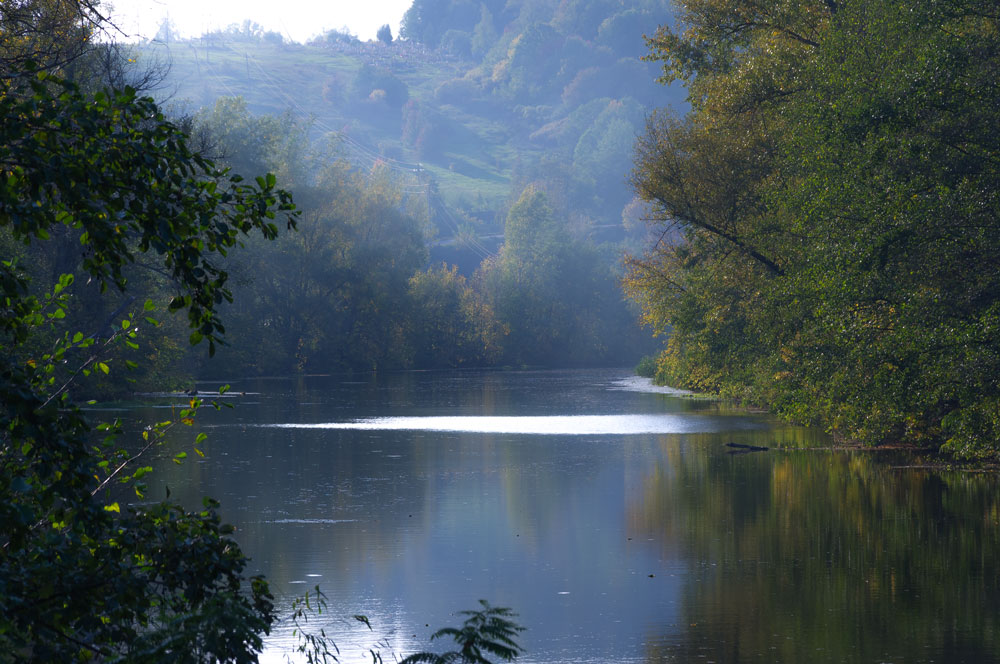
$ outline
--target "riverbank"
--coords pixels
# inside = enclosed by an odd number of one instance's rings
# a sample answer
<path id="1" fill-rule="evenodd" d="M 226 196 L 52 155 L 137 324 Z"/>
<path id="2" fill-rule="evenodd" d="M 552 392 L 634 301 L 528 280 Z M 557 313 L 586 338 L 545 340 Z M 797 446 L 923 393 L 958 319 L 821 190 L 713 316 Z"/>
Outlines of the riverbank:
<path id="1" fill-rule="evenodd" d="M 962 459 L 941 451 L 939 447 L 925 446 L 902 442 L 890 442 L 873 445 L 866 444 L 833 431 L 827 431 L 834 443 L 826 449 L 834 449 L 879 452 L 905 452 L 914 456 L 914 463 L 895 466 L 901 468 L 923 468 L 931 470 L 955 470 L 965 472 L 1000 473 L 1000 458 Z M 708 392 L 700 392 L 663 385 L 658 385 L 653 377 L 637 375 L 633 377 L 637 385 L 648 383 L 650 392 L 657 392 L 684 399 L 726 402 L 739 409 L 756 414 L 769 414 L 791 424 L 804 425 L 792 419 L 782 417 L 769 407 L 745 403 L 738 399 Z"/>

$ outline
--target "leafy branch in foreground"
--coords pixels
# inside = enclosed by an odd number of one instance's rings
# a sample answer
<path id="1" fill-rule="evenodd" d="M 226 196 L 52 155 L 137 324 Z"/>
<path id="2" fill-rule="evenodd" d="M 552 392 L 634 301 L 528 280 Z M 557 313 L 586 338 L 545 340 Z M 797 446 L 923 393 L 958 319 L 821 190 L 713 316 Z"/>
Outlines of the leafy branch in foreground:
<path id="1" fill-rule="evenodd" d="M 51 662 L 95 661 L 254 662 L 276 617 L 266 581 L 246 575 L 247 560 L 217 515 L 217 503 L 207 498 L 202 509 L 189 511 L 170 501 L 119 505 L 123 485 L 141 496 L 143 469 L 132 464 L 174 424 L 163 421 L 144 430 L 138 451 L 120 443 L 120 424 L 93 425 L 70 396 L 70 384 L 89 373 L 108 374 L 111 368 L 98 354 L 117 338 L 134 350 L 138 328 L 133 312 L 122 315 L 117 332 L 105 338 L 74 331 L 67 313 L 72 275 L 63 274 L 50 291 L 35 285 L 15 260 L 3 260 L 0 268 L 0 661 Z M 248 186 L 187 148 L 187 135 L 163 117 L 154 102 L 128 91 L 85 95 L 71 84 L 39 72 L 29 85 L 0 80 L 0 231 L 15 242 L 44 244 L 55 230 L 76 234 L 83 273 L 98 283 L 128 290 L 123 268 L 143 254 L 155 255 L 172 279 L 172 309 L 187 309 L 192 343 L 222 341 L 217 307 L 230 297 L 217 259 L 253 230 L 273 239 L 278 230 L 272 220 L 281 213 L 292 228 L 297 214 L 288 193 L 277 188 L 270 174 Z M 201 402 L 193 398 L 178 421 L 188 425 Z M 53 337 L 39 346 L 39 334 Z"/>
<path id="2" fill-rule="evenodd" d="M 457 614 L 468 616 L 460 628 L 443 628 L 432 634 L 431 640 L 443 637 L 450 637 L 460 646 L 460 650 L 438 654 L 426 652 L 417 653 L 402 660 L 401 664 L 449 664 L 455 662 L 466 664 L 493 664 L 485 655 L 491 655 L 502 661 L 513 661 L 524 652 L 523 648 L 515 641 L 516 637 L 526 629 L 513 620 L 518 615 L 508 608 L 491 606 L 486 600 L 480 600 L 483 609 L 462 611 Z"/>

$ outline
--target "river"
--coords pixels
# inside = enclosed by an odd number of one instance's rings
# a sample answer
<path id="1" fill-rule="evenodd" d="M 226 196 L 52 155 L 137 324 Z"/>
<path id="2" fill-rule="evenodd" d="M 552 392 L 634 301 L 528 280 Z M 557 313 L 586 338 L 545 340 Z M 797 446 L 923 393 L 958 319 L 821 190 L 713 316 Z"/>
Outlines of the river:
<path id="1" fill-rule="evenodd" d="M 328 596 L 329 612 L 313 624 L 335 637 L 343 662 L 371 662 L 374 648 L 387 663 L 421 649 L 438 651 L 447 644 L 427 641 L 434 629 L 460 623 L 455 611 L 477 608 L 479 599 L 514 609 L 528 630 L 521 635 L 527 662 L 1000 662 L 1000 482 L 995 475 L 913 468 L 902 454 L 834 450 L 822 432 L 783 424 L 770 417 L 658 389 L 622 370 L 414 372 L 356 378 L 337 376 L 230 381 L 229 408 L 199 412 L 196 428 L 173 432 L 164 457 L 188 450 L 185 464 L 159 463 L 155 475 L 185 506 L 196 507 L 204 494 L 217 498 L 255 572 L 266 573 L 281 609 L 316 584 Z M 270 635 L 262 662 L 280 662 L 295 642 L 285 622 Z M 162 420 L 169 397 L 132 414 Z M 204 460 L 189 452 L 198 431 L 208 433 Z M 769 448 L 748 453 L 728 443 Z M 367 615 L 372 629 L 351 618 Z"/>

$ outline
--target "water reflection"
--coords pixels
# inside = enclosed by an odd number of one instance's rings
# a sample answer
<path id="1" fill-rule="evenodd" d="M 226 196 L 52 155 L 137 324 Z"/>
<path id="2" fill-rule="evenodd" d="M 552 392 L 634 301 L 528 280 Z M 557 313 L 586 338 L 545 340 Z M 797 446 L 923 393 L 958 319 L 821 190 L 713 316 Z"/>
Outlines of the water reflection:
<path id="1" fill-rule="evenodd" d="M 679 556 L 688 561 L 690 574 L 682 593 L 681 639 L 673 629 L 650 637 L 646 645 L 648 662 L 709 660 L 732 662 L 872 661 L 889 662 L 996 662 L 1000 645 L 1000 589 L 995 555 L 999 545 L 997 478 L 963 473 L 939 473 L 898 467 L 872 453 L 789 453 L 738 458 L 697 454 L 678 454 L 672 446 L 646 475 L 628 506 L 629 531 L 634 537 L 651 539 L 665 556 Z"/>
<path id="2" fill-rule="evenodd" d="M 256 403 L 198 416 L 209 435 L 206 460 L 180 467 L 164 462 L 156 475 L 192 507 L 206 494 L 218 497 L 255 569 L 267 573 L 282 604 L 319 581 L 338 617 L 324 626 L 337 637 L 345 662 L 372 661 L 366 649 L 379 641 L 387 661 L 425 645 L 434 628 L 456 622 L 451 613 L 485 599 L 517 609 L 527 625 L 528 662 L 996 661 L 1000 613 L 997 565 L 999 487 L 996 478 L 894 468 L 893 460 L 873 455 L 801 450 L 825 441 L 819 433 L 733 410 L 729 405 L 616 389 L 623 372 L 466 372 L 391 376 L 351 383 L 337 377 L 233 383 L 233 391 L 259 392 Z M 267 661 L 281 661 L 292 637 L 283 627 L 270 636 Z M 770 452 L 730 456 L 728 442 L 767 446 Z M 190 445 L 197 431 L 173 439 L 169 456 Z M 352 625 L 353 613 L 368 614 L 376 631 Z M 326 423 L 379 422 L 380 426 L 327 427 Z M 451 429 L 426 426 L 448 419 Z"/>

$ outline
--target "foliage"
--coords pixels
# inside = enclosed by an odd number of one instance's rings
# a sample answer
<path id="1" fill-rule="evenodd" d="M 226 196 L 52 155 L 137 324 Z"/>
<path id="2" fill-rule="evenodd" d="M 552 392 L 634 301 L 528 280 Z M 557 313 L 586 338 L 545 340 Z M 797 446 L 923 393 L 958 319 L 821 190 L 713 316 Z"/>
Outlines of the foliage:
<path id="1" fill-rule="evenodd" d="M 470 664 L 493 664 L 487 656 L 497 657 L 500 661 L 513 661 L 524 652 L 514 639 L 526 629 L 512 620 L 518 616 L 508 608 L 491 606 L 486 600 L 479 600 L 483 609 L 462 611 L 458 615 L 468 616 L 460 628 L 443 628 L 432 634 L 431 640 L 442 637 L 451 637 L 461 650 L 438 654 L 422 652 L 404 658 L 401 664 L 447 664 L 455 662 Z"/>
<path id="2" fill-rule="evenodd" d="M 493 15 L 484 3 L 480 9 L 480 20 L 476 25 L 473 30 L 470 46 L 474 56 L 481 57 L 486 54 L 497 40 L 498 38 Z"/>
<path id="3" fill-rule="evenodd" d="M 258 246 L 228 267 L 243 291 L 231 313 L 239 348 L 227 349 L 225 367 L 215 362 L 211 372 L 265 372 L 386 368 L 490 362 L 521 364 L 531 356 L 547 363 L 633 364 L 649 342 L 636 331 L 635 316 L 620 303 L 621 217 L 631 197 L 623 177 L 635 133 L 641 129 L 649 99 L 664 100 L 663 90 L 654 81 L 656 67 L 633 58 L 639 36 L 628 53 L 621 52 L 640 16 L 653 22 L 669 16 L 665 1 L 635 0 L 611 7 L 613 16 L 635 10 L 615 23 L 619 39 L 598 43 L 603 18 L 586 3 L 521 2 L 415 2 L 410 17 L 423 17 L 408 27 L 429 31 L 392 42 L 394 48 L 336 40 L 284 50 L 263 44 L 223 46 L 209 40 L 192 49 L 172 49 L 177 96 L 205 104 L 194 125 L 205 128 L 206 146 L 241 172 L 268 169 L 295 192 L 316 227 L 283 240 L 268 261 Z M 335 243 L 354 248 L 365 222 L 382 229 L 380 220 L 352 221 L 359 215 L 312 211 L 310 201 L 351 197 L 346 188 L 324 193 L 320 173 L 336 160 L 350 161 L 351 179 L 361 191 L 383 187 L 368 174 L 383 168 L 401 195 L 400 206 L 423 229 L 427 261 L 415 266 L 382 265 L 392 278 L 373 279 L 349 247 L 339 256 Z M 511 258 L 500 271 L 496 250 L 510 206 L 532 184 L 545 191 L 567 246 L 553 245 L 565 260 L 543 280 L 527 283 Z M 433 328 L 448 336 L 449 325 L 436 326 L 422 315 L 415 297 L 444 302 L 448 293 L 432 294 L 425 280 L 420 292 L 407 293 L 411 276 L 442 263 L 454 264 L 484 307 L 477 329 L 497 331 L 485 356 L 424 336 Z M 534 298 L 539 325 L 520 325 L 515 302 L 521 296 Z M 296 123 L 296 137 L 281 134 L 291 99 L 297 113 L 316 120 Z M 366 330 L 362 347 L 349 347 L 349 317 Z M 245 94 L 241 109 L 231 100 L 218 101 L 220 84 Z M 472 63 L 459 63 L 445 48 L 471 49 Z M 365 285 L 376 281 L 392 287 L 375 289 L 365 305 Z M 517 333 L 517 326 L 541 331 L 539 340 Z M 333 137 L 339 143 L 331 150 L 321 141 Z M 432 347 L 433 360 L 415 349 Z M 573 18 L 576 11 L 589 14 L 585 21 Z M 524 341 L 521 349 L 505 329 Z M 556 314 L 547 324 L 546 306 Z M 560 352 L 544 353 L 551 342 Z M 572 31 L 586 28 L 588 39 Z"/>
<path id="4" fill-rule="evenodd" d="M 357 101 L 383 99 L 388 108 L 399 109 L 406 103 L 409 97 L 407 86 L 389 71 L 379 69 L 366 63 L 358 71 L 352 83 L 352 94 Z M 381 90 L 381 94 L 376 93 Z"/>
<path id="5" fill-rule="evenodd" d="M 512 41 L 505 61 L 494 69 L 493 81 L 501 85 L 507 95 L 529 102 L 537 103 L 545 100 L 546 93 L 552 94 L 553 88 L 551 81 L 559 72 L 560 57 L 564 38 L 549 23 L 534 23 L 527 28 Z"/>
<path id="6" fill-rule="evenodd" d="M 103 20 L 102 9 L 98 0 L 10 0 L 4 3 L 0 15 L 0 77 L 7 79 L 20 77 L 29 66 L 55 72 L 70 64 L 92 48 L 92 38 L 99 29 Z"/>
<path id="7" fill-rule="evenodd" d="M 16 240 L 28 241 L 32 236 L 45 240 L 54 226 L 66 226 L 81 231 L 79 242 L 84 250 L 83 268 L 101 283 L 125 288 L 124 266 L 135 261 L 136 253 L 159 253 L 170 277 L 180 286 L 170 301 L 170 310 L 187 309 L 192 344 L 206 339 L 212 353 L 224 330 L 216 314 L 217 305 L 232 298 L 226 287 L 227 274 L 208 258 L 213 252 L 222 256 L 253 230 L 270 239 L 278 234 L 277 215 L 295 210 L 288 193 L 276 188 L 275 176 L 259 177 L 254 184 L 228 174 L 187 147 L 184 134 L 161 115 L 151 99 L 136 99 L 134 91 L 95 95 L 91 100 L 76 92 L 72 85 L 41 74 L 31 84 L 31 96 L 22 98 L 9 88 L 0 97 L 0 110 L 6 118 L 0 160 L 4 166 L 4 182 L 0 192 L 0 225 L 9 228 Z M 106 168 L 94 169 L 93 158 L 99 154 Z M 63 89 L 56 96 L 49 91 L 49 83 Z M 285 225 L 295 227 L 293 213 Z"/>
<path id="8" fill-rule="evenodd" d="M 692 110 L 684 120 L 656 114 L 638 145 L 634 183 L 639 195 L 654 204 L 657 229 L 665 239 L 631 264 L 630 287 L 651 324 L 672 334 L 659 376 L 767 403 L 791 418 L 820 421 L 838 434 L 872 443 L 896 441 L 938 445 L 961 456 L 995 455 L 1000 434 L 996 418 L 997 325 L 998 201 L 998 90 L 993 77 L 1000 45 L 997 18 L 975 0 L 946 3 L 762 3 L 692 0 L 682 3 L 683 28 L 662 27 L 650 41 L 653 59 L 663 62 L 664 80 L 685 80 Z"/>
<path id="9" fill-rule="evenodd" d="M 545 192 L 530 184 L 509 211 L 505 231 L 505 242 L 498 254 L 483 262 L 477 274 L 477 281 L 485 299 L 507 332 L 504 342 L 504 361 L 509 364 L 560 365 L 595 365 L 634 361 L 634 354 L 640 344 L 620 331 L 627 328 L 631 315 L 622 302 L 617 280 L 595 248 L 573 238 L 566 224 L 550 206 Z"/>
<path id="10" fill-rule="evenodd" d="M 135 313 L 119 313 L 116 334 L 86 335 L 67 317 L 74 280 L 72 274 L 61 275 L 50 291 L 39 292 L 15 260 L 4 260 L 0 272 L 4 306 L 0 313 L 4 352 L 0 362 L 0 513 L 0 645 L 6 656 L 18 661 L 87 661 L 101 659 L 246 662 L 254 659 L 275 616 L 266 582 L 244 576 L 246 560 L 217 517 L 215 503 L 207 500 L 202 511 L 189 512 L 168 501 L 123 505 L 130 491 L 143 498 L 146 467 L 135 464 L 176 423 L 163 421 L 145 429 L 138 442 L 124 440 L 118 422 L 92 427 L 70 397 L 69 387 L 81 377 L 111 372 L 101 350 L 116 342 L 134 346 L 140 328 Z M 207 339 L 211 351 L 224 333 L 217 308 L 230 297 L 225 273 L 216 261 L 251 232 L 274 238 L 279 216 L 294 227 L 296 211 L 287 192 L 277 188 L 272 175 L 247 184 L 188 148 L 186 134 L 163 117 L 152 100 L 138 98 L 132 90 L 84 95 L 73 85 L 42 72 L 7 80 L 2 91 L 0 225 L 17 242 L 43 244 L 62 229 L 72 231 L 82 256 L 80 270 L 101 287 L 127 288 L 126 267 L 151 254 L 171 280 L 170 309 L 186 310 L 192 343 Z M 179 413 L 179 423 L 189 424 L 201 402 L 196 398 Z M 35 353 L 30 343 L 47 338 L 48 349 Z"/>
<path id="11" fill-rule="evenodd" d="M 393 37 L 391 29 L 388 24 L 383 24 L 378 30 L 376 34 L 377 40 L 387 45 L 392 43 Z"/>
<path id="12" fill-rule="evenodd" d="M 642 108 L 633 99 L 627 98 L 622 101 L 611 101 L 587 130 L 583 132 L 573 151 L 573 165 L 576 177 L 588 184 L 590 189 L 602 200 L 610 200 L 612 211 L 619 211 L 626 202 L 621 198 L 620 181 L 607 177 L 607 172 L 625 173 L 629 170 L 631 147 L 643 116 Z"/>
<path id="13" fill-rule="evenodd" d="M 490 365 L 496 362 L 502 349 L 502 329 L 490 307 L 458 272 L 457 267 L 442 266 L 417 273 L 410 278 L 408 296 L 410 307 L 410 318 L 406 325 L 406 337 L 412 349 L 413 365 L 420 368 L 435 368 Z"/>
<path id="14" fill-rule="evenodd" d="M 647 355 L 648 356 L 643 356 L 635 368 L 635 374 L 641 377 L 652 378 L 656 375 L 657 364 L 655 357 Z"/>
<path id="15" fill-rule="evenodd" d="M 480 19 L 480 4 L 467 0 L 415 0 L 403 17 L 400 34 L 405 38 L 421 42 L 433 47 L 437 46 L 441 38 L 448 30 L 471 31 Z"/>
<path id="16" fill-rule="evenodd" d="M 241 100 L 220 100 L 212 111 L 199 114 L 195 126 L 237 168 L 263 167 L 279 173 L 294 191 L 302 211 L 297 232 L 273 242 L 254 242 L 226 265 L 236 281 L 236 302 L 225 310 L 233 328 L 228 337 L 232 343 L 210 367 L 213 372 L 289 373 L 298 371 L 365 370 L 409 366 L 414 337 L 407 329 L 412 311 L 408 295 L 409 281 L 426 262 L 424 239 L 426 212 L 419 202 L 406 195 L 390 169 L 379 165 L 367 172 L 351 169 L 336 145 L 325 148 L 305 140 L 306 128 L 273 116 L 252 116 Z M 447 346 L 439 340 L 432 342 L 443 349 Z M 456 357 L 465 352 L 455 348 Z"/>

